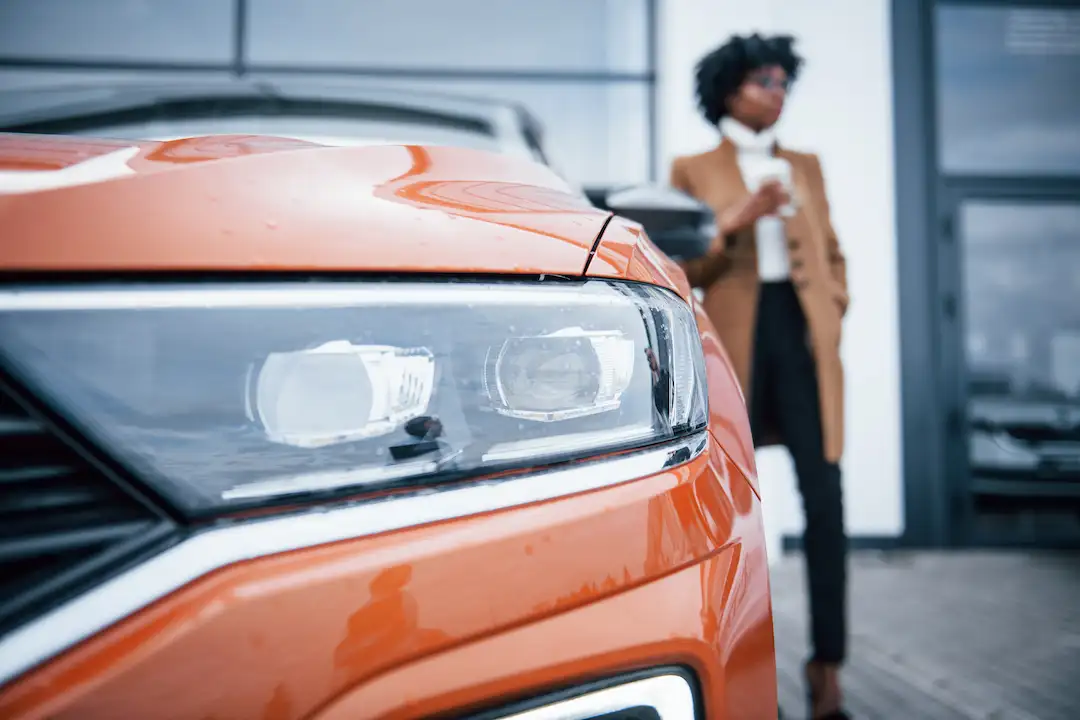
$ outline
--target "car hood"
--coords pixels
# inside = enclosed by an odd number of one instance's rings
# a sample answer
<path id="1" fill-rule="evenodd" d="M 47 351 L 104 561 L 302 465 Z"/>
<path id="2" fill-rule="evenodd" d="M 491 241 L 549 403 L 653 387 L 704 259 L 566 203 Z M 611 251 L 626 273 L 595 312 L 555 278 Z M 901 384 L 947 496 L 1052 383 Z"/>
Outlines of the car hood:
<path id="1" fill-rule="evenodd" d="M 461 148 L 388 145 L 342 148 L 289 139 L 248 136 L 217 136 L 145 143 L 0 133 L 0 268 L 7 271 L 322 271 L 581 275 L 608 217 L 546 167 L 524 159 Z"/>

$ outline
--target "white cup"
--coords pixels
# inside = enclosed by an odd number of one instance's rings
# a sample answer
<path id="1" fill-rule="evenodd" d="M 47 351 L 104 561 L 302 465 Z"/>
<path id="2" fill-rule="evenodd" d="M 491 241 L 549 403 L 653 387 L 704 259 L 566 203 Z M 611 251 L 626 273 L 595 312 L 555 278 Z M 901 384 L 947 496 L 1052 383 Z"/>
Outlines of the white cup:
<path id="1" fill-rule="evenodd" d="M 764 183 L 772 180 L 779 181 L 781 185 L 786 191 L 791 199 L 789 203 L 779 208 L 778 213 L 780 217 L 791 217 L 796 213 L 798 205 L 795 197 L 790 164 L 785 160 L 773 157 L 769 159 L 766 167 L 762 173 L 760 183 Z"/>

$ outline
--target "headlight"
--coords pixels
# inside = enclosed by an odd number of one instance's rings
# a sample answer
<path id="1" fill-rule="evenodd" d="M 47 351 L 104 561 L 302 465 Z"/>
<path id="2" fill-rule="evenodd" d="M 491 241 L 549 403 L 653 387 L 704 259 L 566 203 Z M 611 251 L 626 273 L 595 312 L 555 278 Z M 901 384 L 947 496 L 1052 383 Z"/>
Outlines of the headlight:
<path id="1" fill-rule="evenodd" d="M 85 432 L 192 515 L 307 494 L 361 490 L 440 482 L 501 470 L 536 466 L 665 441 L 703 429 L 707 416 L 704 364 L 696 325 L 688 305 L 666 290 L 642 284 L 593 281 L 578 283 L 316 283 L 30 288 L 0 297 L 0 356 L 11 370 Z"/>

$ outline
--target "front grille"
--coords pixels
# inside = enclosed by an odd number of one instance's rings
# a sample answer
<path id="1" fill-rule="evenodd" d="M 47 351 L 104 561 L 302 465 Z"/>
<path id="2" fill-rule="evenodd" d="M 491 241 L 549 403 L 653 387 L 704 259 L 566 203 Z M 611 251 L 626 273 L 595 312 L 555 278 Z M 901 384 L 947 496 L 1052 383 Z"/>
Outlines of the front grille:
<path id="1" fill-rule="evenodd" d="M 46 420 L 17 400 L 12 390 L 0 382 L 0 635 L 101 580 L 149 542 L 158 540 L 169 528 L 167 519 L 116 482 Z"/>

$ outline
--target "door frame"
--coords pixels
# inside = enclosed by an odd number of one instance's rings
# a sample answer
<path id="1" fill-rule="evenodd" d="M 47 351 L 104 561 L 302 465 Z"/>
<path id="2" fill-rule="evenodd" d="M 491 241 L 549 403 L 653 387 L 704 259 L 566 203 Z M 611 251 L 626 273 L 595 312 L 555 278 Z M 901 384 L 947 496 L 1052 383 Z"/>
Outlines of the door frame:
<path id="1" fill-rule="evenodd" d="M 968 498 L 956 490 L 967 486 L 968 470 L 966 444 L 955 441 L 962 427 L 958 401 L 957 369 L 963 349 L 960 322 L 956 210 L 963 199 L 1013 199 L 1028 201 L 1080 198 L 1080 177 L 1023 177 L 945 176 L 938 168 L 937 86 L 935 59 L 935 7 L 950 5 L 997 6 L 1043 8 L 1080 8 L 1080 0 L 892 0 L 891 8 L 896 189 L 903 472 L 904 484 L 904 546 L 934 548 L 972 545 Z M 992 537 L 977 544 L 996 544 Z"/>

